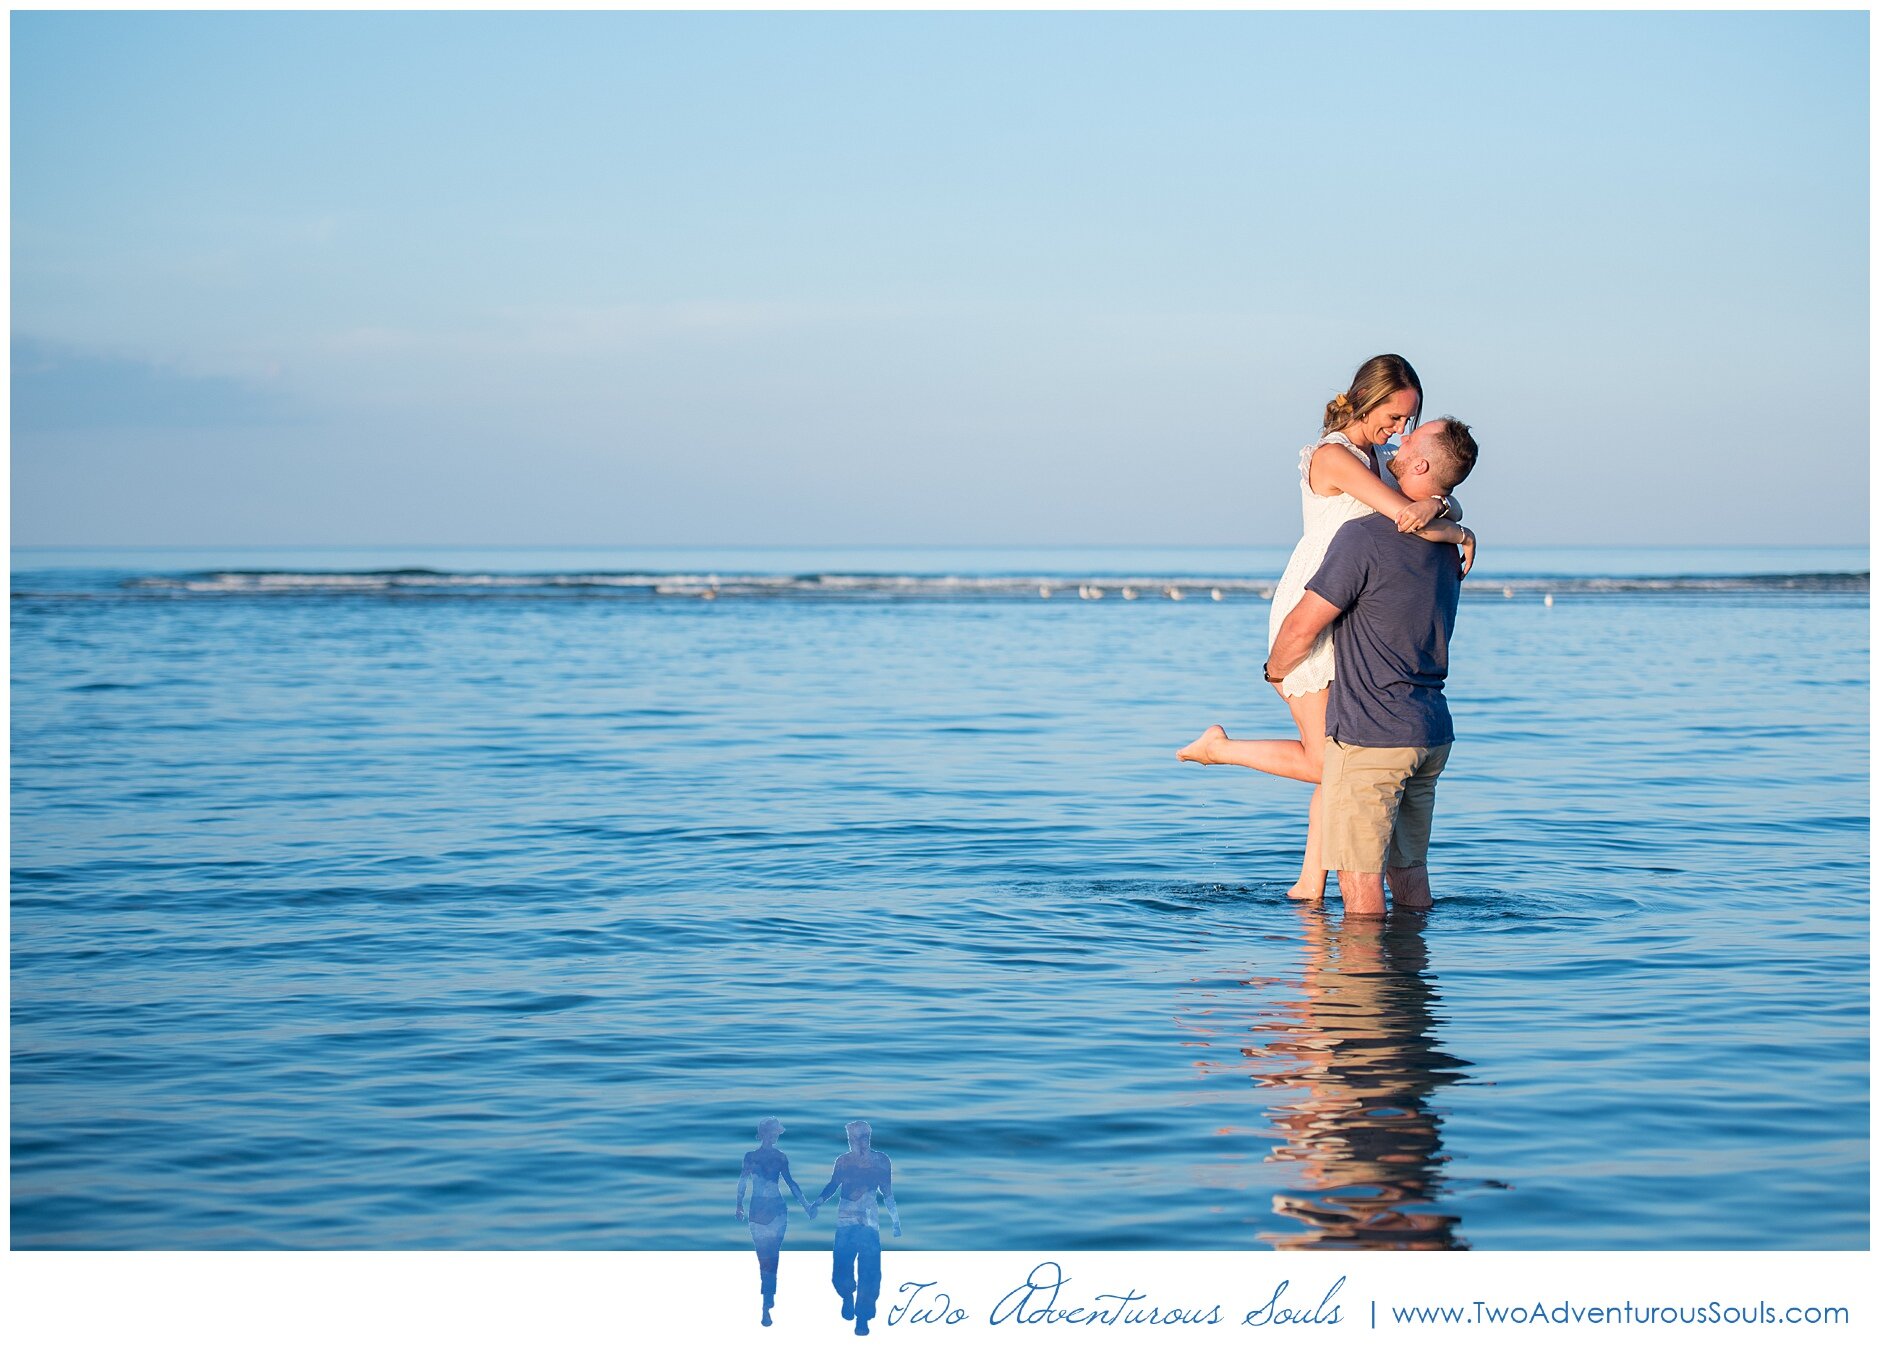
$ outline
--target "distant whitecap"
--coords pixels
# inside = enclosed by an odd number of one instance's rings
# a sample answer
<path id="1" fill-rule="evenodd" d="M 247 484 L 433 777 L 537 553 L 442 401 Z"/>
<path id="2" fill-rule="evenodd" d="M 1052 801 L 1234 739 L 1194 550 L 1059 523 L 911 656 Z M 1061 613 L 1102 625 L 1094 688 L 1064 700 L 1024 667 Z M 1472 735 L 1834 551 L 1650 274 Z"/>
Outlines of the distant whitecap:
<path id="1" fill-rule="evenodd" d="M 1083 599 L 1097 599 L 1101 587 L 1037 575 L 885 572 L 803 572 L 700 573 L 679 571 L 448 572 L 426 569 L 209 571 L 140 577 L 121 583 L 121 589 L 142 592 L 209 594 L 452 596 L 462 599 L 516 595 L 638 598 L 699 597 L 708 589 L 744 600 L 860 596 L 881 599 L 984 599 L 1050 596 L 1075 588 Z M 1525 598 L 1528 591 L 1553 594 L 1556 598 L 1655 594 L 1723 596 L 1775 592 L 1790 594 L 1868 594 L 1870 583 L 1867 572 L 1679 576 L 1560 577 L 1526 580 L 1521 587 L 1471 579 L 1463 583 L 1465 593 L 1499 594 L 1509 602 Z M 1273 583 L 1241 576 L 1181 589 L 1171 583 L 1158 587 L 1133 580 L 1127 589 L 1132 600 L 1158 592 L 1173 600 L 1204 593 L 1218 602 L 1237 592 L 1273 599 Z"/>

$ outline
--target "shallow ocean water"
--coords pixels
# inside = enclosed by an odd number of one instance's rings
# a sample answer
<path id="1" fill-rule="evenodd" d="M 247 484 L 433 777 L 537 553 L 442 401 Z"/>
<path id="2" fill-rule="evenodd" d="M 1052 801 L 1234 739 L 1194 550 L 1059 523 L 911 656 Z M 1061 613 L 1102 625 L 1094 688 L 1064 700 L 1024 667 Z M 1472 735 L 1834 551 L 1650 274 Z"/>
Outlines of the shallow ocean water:
<path id="1" fill-rule="evenodd" d="M 1307 791 L 1253 772 L 1178 765 L 1172 751 L 1216 719 L 1238 735 L 1281 734 L 1286 714 L 1258 677 L 1267 617 L 1255 581 L 1206 595 L 1216 563 L 1118 567 L 1091 601 L 1058 561 L 907 567 L 905 584 L 757 585 L 749 564 L 728 563 L 714 600 L 690 561 L 654 585 L 214 579 L 257 563 L 214 553 L 186 568 L 15 564 L 12 609 L 12 1243 L 15 1248 L 743 1248 L 732 1192 L 758 1118 L 780 1116 L 797 1178 L 813 1194 L 858 1115 L 893 1159 L 909 1248 L 1864 1248 L 1868 1241 L 1868 599 L 1865 583 L 1759 580 L 1620 590 L 1559 562 L 1467 595 L 1452 652 L 1457 745 L 1438 797 L 1434 912 L 1380 929 L 1289 902 Z M 410 553 L 378 562 L 294 561 L 294 569 L 479 565 Z M 1671 556 L 1620 574 L 1633 583 L 1682 574 Z M 577 570 L 486 557 L 487 570 Z M 791 1246 L 826 1238 L 798 1215 Z"/>

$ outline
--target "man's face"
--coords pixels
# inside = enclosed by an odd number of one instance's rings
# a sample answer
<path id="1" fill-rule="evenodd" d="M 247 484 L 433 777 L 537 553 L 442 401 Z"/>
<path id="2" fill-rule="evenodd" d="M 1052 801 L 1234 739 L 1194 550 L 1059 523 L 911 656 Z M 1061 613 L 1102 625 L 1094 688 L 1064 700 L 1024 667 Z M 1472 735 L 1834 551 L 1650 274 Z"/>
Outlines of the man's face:
<path id="1" fill-rule="evenodd" d="M 1436 420 L 1419 426 L 1403 439 L 1396 454 L 1387 465 L 1394 476 L 1401 480 L 1410 465 L 1420 459 L 1429 459 L 1432 453 L 1430 443 L 1445 424 L 1442 420 Z"/>

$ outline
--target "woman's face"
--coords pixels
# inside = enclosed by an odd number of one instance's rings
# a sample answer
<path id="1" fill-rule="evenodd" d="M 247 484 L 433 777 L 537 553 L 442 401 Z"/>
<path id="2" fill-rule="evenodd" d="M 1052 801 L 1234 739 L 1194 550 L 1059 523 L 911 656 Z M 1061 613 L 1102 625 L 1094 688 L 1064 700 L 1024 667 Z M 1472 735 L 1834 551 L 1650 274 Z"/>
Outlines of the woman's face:
<path id="1" fill-rule="evenodd" d="M 1360 423 L 1366 444 L 1376 446 L 1400 435 L 1414 423 L 1420 406 L 1421 394 L 1414 389 L 1406 388 L 1399 390 L 1365 416 Z"/>

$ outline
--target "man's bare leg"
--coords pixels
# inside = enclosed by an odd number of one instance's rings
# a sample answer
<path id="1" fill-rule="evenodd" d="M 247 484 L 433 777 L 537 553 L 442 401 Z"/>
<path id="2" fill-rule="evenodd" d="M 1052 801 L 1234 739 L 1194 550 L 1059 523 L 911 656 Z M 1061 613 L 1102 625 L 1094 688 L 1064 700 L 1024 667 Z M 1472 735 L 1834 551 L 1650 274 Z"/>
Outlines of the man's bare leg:
<path id="1" fill-rule="evenodd" d="M 1434 905 L 1426 864 L 1404 868 L 1389 866 L 1388 875 L 1392 902 L 1395 906 L 1408 909 L 1423 910 Z"/>
<path id="2" fill-rule="evenodd" d="M 1346 916 L 1384 916 L 1387 910 L 1384 893 L 1384 875 L 1379 873 L 1339 870 L 1338 879 Z"/>

